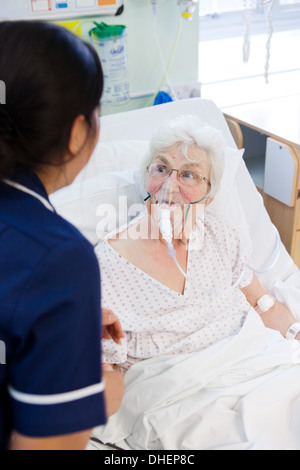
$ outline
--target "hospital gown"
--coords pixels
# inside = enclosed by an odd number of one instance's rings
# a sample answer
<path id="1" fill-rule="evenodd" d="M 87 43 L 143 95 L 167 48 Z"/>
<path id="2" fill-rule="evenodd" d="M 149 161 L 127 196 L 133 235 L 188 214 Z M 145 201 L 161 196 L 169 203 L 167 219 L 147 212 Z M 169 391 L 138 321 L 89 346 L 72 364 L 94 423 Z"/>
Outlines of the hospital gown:
<path id="1" fill-rule="evenodd" d="M 96 251 L 101 264 L 103 305 L 113 310 L 120 318 L 126 336 L 120 347 L 109 340 L 103 341 L 104 362 L 120 364 L 125 371 L 125 393 L 120 410 L 109 418 L 107 424 L 93 430 L 93 437 L 104 443 L 112 443 L 124 449 L 173 450 L 271 450 L 300 450 L 300 347 L 298 341 L 288 341 L 276 330 L 266 328 L 257 312 L 251 307 L 238 287 L 230 290 L 232 285 L 245 286 L 252 280 L 251 269 L 245 268 L 247 253 L 240 243 L 238 233 L 223 222 L 206 213 L 204 220 L 205 234 L 202 249 L 189 252 L 188 275 L 183 296 L 178 294 L 147 275 L 120 256 L 105 240 L 99 244 Z"/>
<path id="2" fill-rule="evenodd" d="M 204 230 L 203 244 L 200 250 L 191 249 L 188 255 L 187 278 L 183 295 L 167 287 L 133 265 L 119 254 L 109 243 L 109 237 L 101 242 L 96 249 L 101 268 L 102 307 L 111 309 L 118 317 L 126 334 L 121 346 L 112 341 L 103 340 L 103 361 L 107 363 L 121 364 L 121 371 L 126 370 L 131 364 L 140 360 L 164 354 L 187 353 L 203 349 L 222 339 L 235 334 L 241 329 L 250 307 L 245 297 L 239 288 L 231 289 L 245 271 L 238 287 L 248 286 L 252 279 L 252 271 L 244 266 L 247 261 L 247 250 L 242 246 L 238 232 L 223 221 L 205 212 L 204 223 L 199 223 L 195 230 Z M 178 269 L 174 262 L 174 270 Z"/>

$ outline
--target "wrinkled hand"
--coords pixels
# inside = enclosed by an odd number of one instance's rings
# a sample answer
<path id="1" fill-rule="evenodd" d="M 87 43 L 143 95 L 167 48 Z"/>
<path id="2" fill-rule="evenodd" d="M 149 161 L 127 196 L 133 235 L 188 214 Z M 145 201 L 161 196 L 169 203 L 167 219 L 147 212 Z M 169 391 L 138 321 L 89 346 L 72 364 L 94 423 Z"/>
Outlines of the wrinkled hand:
<path id="1" fill-rule="evenodd" d="M 110 310 L 103 308 L 102 311 L 102 319 L 103 331 L 102 335 L 104 339 L 113 339 L 117 344 L 121 344 L 121 338 L 124 338 L 124 335 L 120 321 L 118 319 L 114 313 Z"/>
<path id="2" fill-rule="evenodd" d="M 297 321 L 295 317 L 289 309 L 284 305 L 277 301 L 271 309 L 266 312 L 261 314 L 261 318 L 267 328 L 278 330 L 285 338 L 289 328 Z M 297 340 L 300 340 L 300 332 L 296 337 Z"/>
<path id="3" fill-rule="evenodd" d="M 124 378 L 120 372 L 114 371 L 112 365 L 107 364 L 103 364 L 103 378 L 105 381 L 105 398 L 107 415 L 110 416 L 118 411 L 121 405 L 123 397 L 125 391 Z"/>

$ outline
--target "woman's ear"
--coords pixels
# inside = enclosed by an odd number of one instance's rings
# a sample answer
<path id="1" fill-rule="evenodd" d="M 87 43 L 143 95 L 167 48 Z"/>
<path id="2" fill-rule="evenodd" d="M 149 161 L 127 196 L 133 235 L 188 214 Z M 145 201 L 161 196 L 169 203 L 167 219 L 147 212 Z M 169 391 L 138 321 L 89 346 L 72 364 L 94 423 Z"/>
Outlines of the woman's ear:
<path id="1" fill-rule="evenodd" d="M 88 124 L 85 117 L 83 115 L 79 115 L 74 121 L 71 130 L 69 142 L 69 150 L 71 154 L 72 155 L 76 155 L 81 150 L 85 143 L 88 135 Z"/>
<path id="2" fill-rule="evenodd" d="M 209 197 L 205 199 L 205 205 L 208 206 L 214 201 L 214 198 L 213 197 Z"/>

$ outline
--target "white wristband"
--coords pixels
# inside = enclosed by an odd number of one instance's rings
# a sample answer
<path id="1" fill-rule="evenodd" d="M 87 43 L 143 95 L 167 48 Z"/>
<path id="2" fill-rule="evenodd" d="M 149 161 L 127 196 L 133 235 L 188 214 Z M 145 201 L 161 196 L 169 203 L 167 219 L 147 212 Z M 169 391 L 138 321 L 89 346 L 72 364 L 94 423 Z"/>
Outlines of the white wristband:
<path id="1" fill-rule="evenodd" d="M 270 295 L 266 294 L 267 295 L 263 295 L 257 302 L 259 309 L 262 313 L 264 313 L 271 309 L 275 304 L 275 300 Z"/>
<path id="2" fill-rule="evenodd" d="M 294 340 L 299 332 L 300 332 L 300 323 L 295 323 L 289 328 L 286 334 L 286 339 L 290 340 Z"/>

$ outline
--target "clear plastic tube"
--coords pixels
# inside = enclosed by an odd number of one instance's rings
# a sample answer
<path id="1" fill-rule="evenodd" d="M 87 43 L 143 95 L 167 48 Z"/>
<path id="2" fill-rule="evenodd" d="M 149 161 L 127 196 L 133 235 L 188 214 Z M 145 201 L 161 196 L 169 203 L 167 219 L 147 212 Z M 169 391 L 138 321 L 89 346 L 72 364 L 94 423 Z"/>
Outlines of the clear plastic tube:
<path id="1" fill-rule="evenodd" d="M 174 259 L 175 263 L 182 275 L 183 275 L 186 279 L 187 275 L 183 270 L 180 265 L 176 257 L 176 251 L 173 245 L 172 241 L 173 235 L 173 231 L 170 218 L 171 218 L 171 215 L 170 210 L 164 208 L 159 210 L 159 226 L 162 236 L 167 243 L 170 256 Z"/>
<path id="2" fill-rule="evenodd" d="M 160 43 L 158 36 L 156 25 L 156 2 L 152 1 L 153 7 L 153 24 L 154 36 L 157 47 L 159 51 L 160 59 L 162 62 L 164 73 L 162 80 L 159 84 L 157 89 L 154 94 L 147 103 L 144 107 L 148 107 L 152 105 L 154 100 L 159 92 L 167 81 L 169 87 L 171 91 L 174 96 L 175 101 L 177 98 L 170 80 L 169 77 L 169 71 L 173 62 L 176 52 L 182 28 L 182 18 L 180 17 L 178 24 L 176 35 L 170 57 L 167 66 L 162 54 Z"/>
<path id="3" fill-rule="evenodd" d="M 177 101 L 177 96 L 170 80 L 169 75 L 169 70 L 166 64 L 162 51 L 158 34 L 157 29 L 157 22 L 156 5 L 153 5 L 153 26 L 154 36 L 161 63 L 163 68 L 164 74 L 164 78 L 167 82 L 167 83 L 175 101 Z"/>

